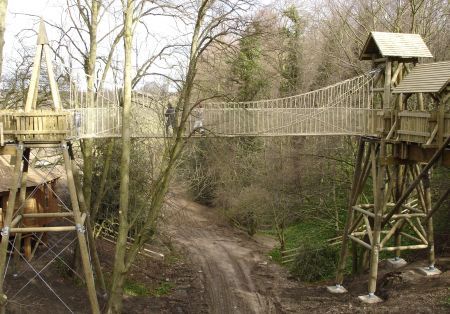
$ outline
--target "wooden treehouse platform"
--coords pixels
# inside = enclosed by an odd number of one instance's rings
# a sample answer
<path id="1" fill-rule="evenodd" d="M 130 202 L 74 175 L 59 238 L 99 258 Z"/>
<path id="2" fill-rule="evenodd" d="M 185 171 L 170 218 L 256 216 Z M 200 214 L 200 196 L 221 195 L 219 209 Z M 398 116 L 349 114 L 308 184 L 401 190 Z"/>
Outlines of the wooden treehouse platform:
<path id="1" fill-rule="evenodd" d="M 0 130 L 2 133 L 2 143 L 14 142 L 35 143 L 43 142 L 44 143 L 60 142 L 67 139 L 70 133 L 69 124 L 70 113 L 64 111 L 42 110 L 36 110 L 29 112 L 18 112 L 10 111 L 4 112 L 0 111 L 0 122 L 2 126 Z"/>

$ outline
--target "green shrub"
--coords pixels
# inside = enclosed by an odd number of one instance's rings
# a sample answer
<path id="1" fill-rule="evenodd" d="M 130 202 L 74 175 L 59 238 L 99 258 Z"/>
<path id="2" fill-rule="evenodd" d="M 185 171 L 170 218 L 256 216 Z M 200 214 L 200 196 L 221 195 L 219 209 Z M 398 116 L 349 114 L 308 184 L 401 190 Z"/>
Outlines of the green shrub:
<path id="1" fill-rule="evenodd" d="M 291 266 L 291 273 L 300 280 L 310 282 L 327 279 L 334 275 L 338 258 L 338 254 L 339 252 L 337 247 L 332 247 L 323 245 L 321 246 L 314 246 L 310 244 L 306 244 L 299 248 L 299 252 Z"/>

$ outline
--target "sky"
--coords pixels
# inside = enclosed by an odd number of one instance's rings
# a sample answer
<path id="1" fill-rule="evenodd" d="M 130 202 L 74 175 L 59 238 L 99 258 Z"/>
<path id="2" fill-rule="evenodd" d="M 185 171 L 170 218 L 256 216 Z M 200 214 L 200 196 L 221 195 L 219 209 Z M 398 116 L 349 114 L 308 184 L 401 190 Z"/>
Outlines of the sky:
<path id="1" fill-rule="evenodd" d="M 4 72 L 14 72 L 14 64 L 10 61 L 12 57 L 17 56 L 17 52 L 21 47 L 16 35 L 20 34 L 22 38 L 26 35 L 25 40 L 28 46 L 33 46 L 36 41 L 36 35 L 32 32 L 23 30 L 30 29 L 37 30 L 40 16 L 49 23 L 64 24 L 67 17 L 64 16 L 62 7 L 66 4 L 66 0 L 8 0 L 8 11 L 6 19 L 6 26 L 4 56 Z M 137 61 L 134 63 L 138 64 L 140 60 L 144 60 L 155 52 L 160 50 L 163 45 L 180 39 L 180 26 L 172 21 L 165 17 L 153 17 L 145 22 L 149 29 L 156 30 L 154 38 L 146 35 L 146 29 L 140 24 L 141 32 L 137 31 L 135 35 L 135 45 L 137 48 L 134 57 Z M 106 55 L 111 39 L 99 47 L 99 55 Z M 57 31 L 47 26 L 47 31 L 49 40 L 58 38 Z M 107 20 L 102 23 L 103 29 L 99 30 L 100 35 L 115 23 Z M 264 5 L 268 5 L 273 2 L 278 2 L 273 0 L 260 0 Z M 162 64 L 154 66 L 154 71 L 161 71 Z M 82 72 L 81 64 L 77 64 L 78 70 Z M 116 55 L 116 60 L 123 59 L 120 55 Z M 119 47 L 117 54 L 120 54 L 121 44 Z M 121 1 L 117 1 L 119 6 Z"/>
<path id="2" fill-rule="evenodd" d="M 36 35 L 31 31 L 25 31 L 28 29 L 37 30 L 40 16 L 47 22 L 61 25 L 65 23 L 63 19 L 67 18 L 64 14 L 63 6 L 66 5 L 66 0 L 9 0 L 6 22 L 4 57 L 5 62 L 3 72 L 14 72 L 14 64 L 11 59 L 18 56 L 17 51 L 21 49 L 21 45 L 18 39 L 18 35 L 25 38 L 26 44 L 31 47 L 36 44 Z M 135 44 L 138 48 L 135 57 L 144 59 L 150 54 L 159 49 L 161 41 L 161 37 L 168 39 L 177 32 L 174 25 L 170 26 L 166 21 L 162 23 L 161 18 L 156 17 L 146 22 L 150 28 L 158 30 L 155 38 L 151 38 L 147 37 L 143 38 L 138 31 L 135 35 Z M 103 35 L 108 29 L 113 27 L 114 21 L 104 20 L 99 31 L 99 37 Z M 112 38 L 103 41 L 103 51 L 101 44 L 99 48 L 99 55 L 106 55 L 109 50 L 105 48 L 110 46 Z M 50 41 L 58 38 L 58 31 L 47 25 L 47 33 Z M 80 76 L 80 72 L 82 73 L 82 66 L 78 63 L 74 63 L 73 68 L 76 76 Z M 119 54 L 122 46 L 120 43 L 117 54 Z M 116 59 L 124 59 L 120 56 L 116 56 Z M 160 27 L 163 23 L 165 27 Z"/>

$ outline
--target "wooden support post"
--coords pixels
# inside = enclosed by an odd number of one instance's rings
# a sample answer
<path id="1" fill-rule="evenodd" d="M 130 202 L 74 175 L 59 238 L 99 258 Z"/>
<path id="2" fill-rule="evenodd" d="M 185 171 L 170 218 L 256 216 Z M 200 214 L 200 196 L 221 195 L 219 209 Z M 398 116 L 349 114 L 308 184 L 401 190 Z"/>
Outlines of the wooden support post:
<path id="1" fill-rule="evenodd" d="M 100 261 L 96 247 L 95 240 L 90 214 L 90 210 L 87 206 L 82 189 L 79 178 L 78 170 L 76 167 L 75 163 L 72 162 L 72 171 L 74 175 L 75 184 L 76 184 L 77 195 L 79 202 L 81 211 L 87 215 L 86 223 L 87 235 L 88 235 L 87 239 L 90 245 L 90 253 L 92 258 L 94 270 L 96 275 L 97 281 L 100 285 L 100 288 L 103 296 L 107 296 L 107 290 L 102 270 Z M 69 155 L 71 159 L 74 159 L 72 144 L 68 142 Z"/>
<path id="2" fill-rule="evenodd" d="M 30 148 L 25 148 L 23 155 L 23 168 L 22 172 L 21 185 L 19 195 L 19 206 L 18 215 L 22 215 L 24 211 L 25 202 L 26 198 L 27 186 L 27 178 L 29 166 Z M 16 275 L 16 271 L 20 262 L 20 256 L 22 241 L 22 233 L 18 233 L 16 238 L 15 245 L 17 252 L 14 256 L 13 266 L 13 274 Z M 19 225 L 22 223 L 19 221 Z M 27 257 L 28 259 L 31 254 Z"/>
<path id="3" fill-rule="evenodd" d="M 440 148 L 437 150 L 428 163 L 422 170 L 402 195 L 392 210 L 387 214 L 383 220 L 382 227 L 388 222 L 398 209 L 408 197 L 410 194 L 416 187 L 420 182 L 422 178 L 431 168 L 438 160 L 445 149 L 450 143 L 450 137 L 448 137 Z"/>
<path id="4" fill-rule="evenodd" d="M 434 235 L 434 231 L 433 220 L 431 216 L 427 221 L 427 232 L 428 250 L 429 250 L 428 254 L 429 267 L 434 269 L 435 262 L 435 258 Z M 432 209 L 431 186 L 428 171 L 423 177 L 423 183 L 425 196 L 426 210 L 426 214 L 430 213 Z"/>
<path id="5" fill-rule="evenodd" d="M 96 314 L 100 314 L 100 311 L 95 286 L 93 274 L 89 259 L 89 255 L 87 245 L 85 234 L 85 228 L 83 223 L 79 206 L 75 182 L 72 170 L 72 161 L 69 155 L 67 143 L 61 142 L 65 164 L 65 168 L 67 175 L 67 181 L 74 215 L 74 219 L 76 226 L 81 257 L 88 293 L 89 299 L 91 306 L 92 313 Z"/>
<path id="6" fill-rule="evenodd" d="M 401 246 L 401 229 L 403 225 L 403 222 L 400 227 L 396 229 L 394 236 L 395 246 L 397 247 Z M 401 250 L 396 250 L 395 253 L 395 259 L 398 260 L 400 258 L 401 254 Z"/>
<path id="7" fill-rule="evenodd" d="M 31 253 L 30 260 L 33 259 L 34 256 L 39 246 L 42 241 L 42 239 L 45 233 L 43 232 L 44 233 L 40 233 L 40 234 Z"/>
<path id="8" fill-rule="evenodd" d="M 402 166 L 397 164 L 393 166 L 393 180 L 392 184 L 394 185 L 393 196 L 394 202 L 400 198 L 401 196 L 401 190 Z M 402 221 L 402 222 L 396 229 L 394 234 L 394 238 L 395 246 L 398 246 L 397 247 L 401 245 L 401 235 L 402 227 L 404 223 L 404 221 Z M 395 254 L 395 260 L 399 259 L 401 255 L 401 251 L 396 249 Z"/>
<path id="9" fill-rule="evenodd" d="M 33 65 L 32 73 L 29 86 L 26 103 L 24 112 L 30 112 L 32 108 L 34 96 L 35 96 L 35 91 L 38 87 L 39 76 L 40 68 L 40 64 L 42 56 L 43 46 L 41 45 L 37 45 L 37 47 Z"/>
<path id="10" fill-rule="evenodd" d="M 31 234 L 27 234 L 24 238 L 24 257 L 29 261 L 31 257 Z M 17 253 L 16 253 L 17 255 L 19 254 Z"/>
<path id="11" fill-rule="evenodd" d="M 349 201 L 347 213 L 347 218 L 345 226 L 344 231 L 340 256 L 339 263 L 337 268 L 336 279 L 336 285 L 342 285 L 348 251 L 348 243 L 350 228 L 353 224 L 354 215 L 353 206 L 357 199 L 357 195 L 356 194 L 359 189 L 358 182 L 361 175 L 362 163 L 364 153 L 365 149 L 365 144 L 364 140 L 360 137 L 354 175 L 353 178 L 351 192 L 349 196 Z"/>
<path id="12" fill-rule="evenodd" d="M 3 128 L 3 124 L 4 123 L 0 122 L 0 147 L 4 146 L 4 136 L 3 132 L 4 132 Z"/>
<path id="13" fill-rule="evenodd" d="M 445 102 L 441 102 L 439 105 L 438 117 L 437 118 L 438 133 L 437 144 L 440 145 L 442 144 L 444 140 L 445 130 L 445 123 L 444 125 L 445 119 Z"/>
<path id="14" fill-rule="evenodd" d="M 14 173 L 13 178 L 11 182 L 11 187 L 9 195 L 7 208 L 4 216 L 3 227 L 1 232 L 0 255 L 0 313 L 6 313 L 6 306 L 7 298 L 4 294 L 3 288 L 6 269 L 6 260 L 7 250 L 9 242 L 10 231 L 9 229 L 15 207 L 15 203 L 18 187 L 20 180 L 23 152 L 23 143 L 19 143 L 17 149 L 16 164 L 15 162 Z"/>
<path id="15" fill-rule="evenodd" d="M 387 60 L 385 64 L 385 79 L 384 84 L 383 103 L 383 109 L 389 109 L 390 107 L 391 86 L 392 66 L 392 62 L 388 60 Z"/>
<path id="16" fill-rule="evenodd" d="M 423 94 L 424 93 L 417 93 L 417 99 L 419 107 L 420 112 L 421 111 L 425 111 L 424 103 Z"/>
<path id="17" fill-rule="evenodd" d="M 358 247 L 354 241 L 351 242 L 352 258 L 352 274 L 357 274 L 359 269 L 358 256 Z"/>
<path id="18" fill-rule="evenodd" d="M 374 175 L 374 203 L 375 201 L 374 211 L 375 215 L 373 229 L 373 240 L 371 248 L 370 265 L 370 269 L 368 287 L 369 296 L 374 296 L 376 289 L 376 284 L 378 272 L 378 266 L 380 247 L 381 226 L 384 207 L 385 207 L 384 193 L 385 189 L 385 183 L 384 181 L 386 173 L 385 156 L 386 158 L 386 143 L 382 140 L 380 144 L 380 150 L 378 162 L 375 160 L 375 154 L 373 154 L 372 165 Z"/>

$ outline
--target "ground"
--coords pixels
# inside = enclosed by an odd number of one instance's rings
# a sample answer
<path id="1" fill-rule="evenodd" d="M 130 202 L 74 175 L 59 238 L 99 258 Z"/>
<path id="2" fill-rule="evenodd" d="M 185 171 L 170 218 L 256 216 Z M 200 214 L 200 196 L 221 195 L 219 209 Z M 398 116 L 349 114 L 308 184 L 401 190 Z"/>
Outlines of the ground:
<path id="1" fill-rule="evenodd" d="M 378 294 L 385 300 L 382 304 L 368 305 L 360 303 L 356 296 L 366 293 L 367 276 L 348 279 L 345 284 L 350 293 L 342 295 L 333 295 L 326 292 L 325 286 L 333 282 L 324 282 L 309 284 L 299 282 L 290 277 L 286 269 L 271 261 L 267 253 L 277 244 L 269 237 L 259 236 L 253 238 L 227 224 L 213 209 L 197 204 L 177 195 L 164 212 L 163 237 L 165 242 L 155 245 L 151 248 L 166 253 L 165 260 L 142 256 L 136 261 L 127 284 L 127 294 L 124 300 L 124 313 L 320 313 L 450 313 L 450 258 L 441 258 L 438 265 L 444 274 L 434 278 L 423 277 L 414 272 L 414 267 L 425 264 L 419 261 L 400 270 L 388 272 L 382 262 Z M 10 313 L 49 313 L 68 313 L 68 309 L 36 278 L 11 302 Z M 63 262 L 56 262 L 41 274 L 74 313 L 88 313 L 89 307 L 82 283 L 66 274 Z M 114 255 L 113 244 L 99 239 L 98 247 L 108 280 Z M 7 275 L 8 296 L 25 283 L 33 271 L 28 271 L 15 279 Z M 35 267 L 44 267 L 47 261 L 44 256 Z M 61 243 L 65 245 L 70 242 L 69 237 Z"/>

